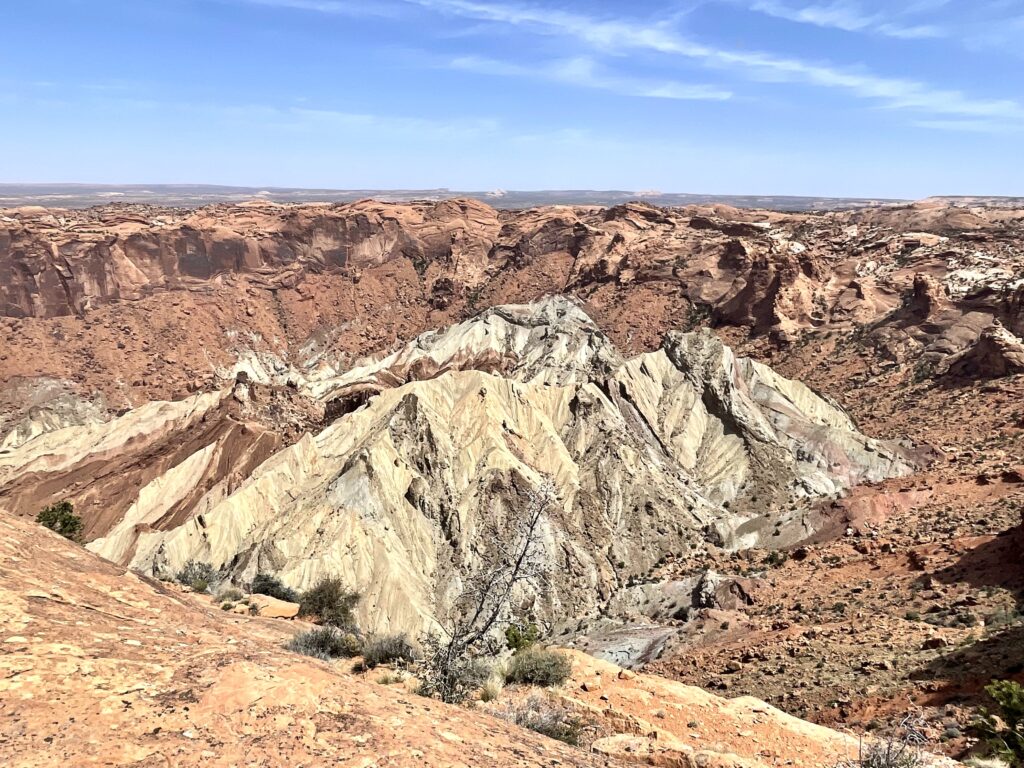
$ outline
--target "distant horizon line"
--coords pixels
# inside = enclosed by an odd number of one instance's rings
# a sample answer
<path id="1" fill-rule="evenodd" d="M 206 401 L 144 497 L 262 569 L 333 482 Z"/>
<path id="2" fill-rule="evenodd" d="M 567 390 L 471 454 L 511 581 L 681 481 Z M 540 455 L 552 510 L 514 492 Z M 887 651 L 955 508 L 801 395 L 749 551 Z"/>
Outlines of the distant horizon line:
<path id="1" fill-rule="evenodd" d="M 310 186 L 171 182 L 140 183 L 80 182 L 0 182 L 0 189 L 21 188 L 28 190 L 48 188 L 69 189 L 99 189 L 144 191 L 148 189 L 195 189 L 282 192 L 315 192 L 346 193 L 367 192 L 481 194 L 497 197 L 507 194 L 546 193 L 630 194 L 644 196 L 747 197 L 781 197 L 815 199 L 864 199 L 901 201 L 926 198 L 895 197 L 875 195 L 787 193 L 733 192 L 722 193 L 714 192 L 667 191 L 650 188 L 633 189 L 624 187 L 551 187 L 471 189 L 446 186 L 402 187 L 374 186 L 333 187 L 325 186 Z M 926 197 L 1017 197 L 1013 195 L 930 195 Z"/>
<path id="2" fill-rule="evenodd" d="M 448 187 L 352 187 L 348 188 L 198 183 L 180 183 L 0 182 L 0 209 L 32 206 L 72 209 L 81 209 L 121 203 L 183 208 L 196 208 L 218 204 L 236 204 L 260 201 L 288 204 L 342 204 L 371 199 L 394 203 L 431 202 L 462 198 L 473 199 L 499 209 L 521 209 L 554 205 L 600 206 L 607 207 L 637 201 L 668 207 L 719 203 L 744 208 L 810 212 L 906 204 L 932 200 L 972 202 L 1003 207 L 1008 202 L 1024 201 L 1024 195 L 939 194 L 922 197 L 793 194 L 664 192 L 656 189 L 600 189 L 572 188 L 471 190 Z"/>

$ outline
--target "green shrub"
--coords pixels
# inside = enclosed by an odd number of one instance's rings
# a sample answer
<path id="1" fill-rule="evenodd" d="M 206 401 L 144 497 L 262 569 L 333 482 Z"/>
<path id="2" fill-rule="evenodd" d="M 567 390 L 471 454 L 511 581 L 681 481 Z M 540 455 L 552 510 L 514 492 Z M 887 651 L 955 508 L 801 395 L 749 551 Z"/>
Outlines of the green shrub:
<path id="1" fill-rule="evenodd" d="M 531 623 L 525 626 L 516 624 L 509 626 L 505 632 L 507 646 L 510 650 L 518 652 L 536 643 L 540 638 L 540 631 L 536 624 Z"/>
<path id="2" fill-rule="evenodd" d="M 521 727 L 527 728 L 548 737 L 578 747 L 584 727 L 583 721 L 548 696 L 534 693 L 524 699 L 493 709 L 494 714 Z"/>
<path id="3" fill-rule="evenodd" d="M 241 601 L 244 596 L 241 591 L 232 587 L 220 591 L 217 596 L 219 600 L 227 602 L 236 602 Z"/>
<path id="4" fill-rule="evenodd" d="M 337 658 L 348 658 L 359 655 L 362 651 L 362 642 L 353 632 L 344 632 L 332 626 L 325 626 L 297 634 L 292 639 L 285 647 L 291 651 L 323 660 L 329 660 Z"/>
<path id="5" fill-rule="evenodd" d="M 295 603 L 300 601 L 301 597 L 297 591 L 287 586 L 277 577 L 271 574 L 259 573 L 253 580 L 251 587 L 252 593 L 265 595 L 289 602 Z"/>
<path id="6" fill-rule="evenodd" d="M 365 668 L 372 669 L 383 664 L 391 664 L 401 666 L 414 662 L 417 657 L 416 650 L 405 634 L 391 635 L 371 638 L 366 641 L 362 652 Z"/>
<path id="7" fill-rule="evenodd" d="M 216 573 L 210 564 L 198 561 L 190 560 L 185 565 L 175 576 L 176 581 L 191 588 L 195 593 L 206 593 L 209 589 L 210 585 L 216 581 Z"/>
<path id="8" fill-rule="evenodd" d="M 569 678 L 572 670 L 571 662 L 564 654 L 534 646 L 518 651 L 511 659 L 506 677 L 508 682 L 545 687 L 561 685 Z"/>
<path id="9" fill-rule="evenodd" d="M 998 715 L 984 710 L 975 725 L 983 737 L 988 753 L 1001 759 L 1012 767 L 1024 766 L 1024 688 L 1018 683 L 1008 680 L 992 681 L 985 689 L 999 707 Z"/>
<path id="10" fill-rule="evenodd" d="M 789 557 L 787 553 L 778 550 L 774 550 L 768 554 L 764 560 L 764 564 L 770 567 L 779 567 L 783 565 L 787 562 Z"/>
<path id="11" fill-rule="evenodd" d="M 80 541 L 83 525 L 81 517 L 74 513 L 73 503 L 65 500 L 49 506 L 42 510 L 37 516 L 36 521 L 45 527 L 73 541 Z"/>
<path id="12" fill-rule="evenodd" d="M 337 578 L 326 577 L 322 579 L 313 587 L 301 596 L 300 605 L 300 616 L 316 617 L 317 623 L 342 628 L 353 628 L 355 624 L 353 611 L 360 598 L 359 593 L 349 589 Z"/>

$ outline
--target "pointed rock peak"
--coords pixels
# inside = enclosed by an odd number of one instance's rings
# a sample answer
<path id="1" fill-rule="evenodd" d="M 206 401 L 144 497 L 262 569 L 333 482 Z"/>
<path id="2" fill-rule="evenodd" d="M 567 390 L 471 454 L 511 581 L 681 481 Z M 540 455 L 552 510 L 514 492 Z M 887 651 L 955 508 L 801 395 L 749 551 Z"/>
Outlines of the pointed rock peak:
<path id="1" fill-rule="evenodd" d="M 949 300 L 943 287 L 936 279 L 928 275 L 917 273 L 914 278 L 912 293 L 908 306 L 909 311 L 915 316 L 923 320 L 929 318 L 936 312 L 949 306 Z"/>
<path id="2" fill-rule="evenodd" d="M 340 375 L 310 383 L 312 393 L 323 399 L 345 398 L 357 392 L 374 392 L 416 380 L 430 379 L 454 370 L 478 370 L 498 374 L 521 381 L 540 381 L 552 384 L 564 384 L 608 372 L 622 363 L 623 359 L 606 336 L 578 305 L 564 296 L 553 296 L 530 304 L 493 307 L 466 321 L 441 330 L 424 333 L 390 355 L 358 366 Z"/>
<path id="3" fill-rule="evenodd" d="M 712 330 L 705 328 L 700 328 L 691 332 L 669 332 L 663 342 L 663 350 L 676 367 L 694 381 L 710 381 L 713 375 L 719 375 L 734 356 L 732 349 L 726 346 Z"/>
<path id="4" fill-rule="evenodd" d="M 603 335 L 595 323 L 576 302 L 563 295 L 552 295 L 530 304 L 504 305 L 491 307 L 466 323 L 471 323 L 495 317 L 500 317 L 513 324 L 531 327 L 546 325 L 557 331 L 569 333 L 584 331 Z"/>
<path id="5" fill-rule="evenodd" d="M 608 338 L 576 302 L 565 296 L 554 295 L 529 304 L 495 306 L 468 320 L 439 331 L 428 332 L 418 337 L 405 348 L 430 352 L 439 364 L 446 355 L 456 368 L 470 368 L 478 366 L 459 364 L 460 357 L 469 364 L 477 352 L 483 351 L 500 354 L 504 358 L 501 372 L 522 380 L 535 378 L 541 365 L 566 373 L 591 373 L 595 370 L 606 370 L 612 365 L 621 364 L 622 359 Z"/>
<path id="6" fill-rule="evenodd" d="M 665 350 L 672 349 L 686 356 L 697 356 L 704 357 L 721 355 L 727 347 L 713 330 L 705 327 L 700 327 L 688 332 L 674 331 L 668 333 L 663 343 Z"/>

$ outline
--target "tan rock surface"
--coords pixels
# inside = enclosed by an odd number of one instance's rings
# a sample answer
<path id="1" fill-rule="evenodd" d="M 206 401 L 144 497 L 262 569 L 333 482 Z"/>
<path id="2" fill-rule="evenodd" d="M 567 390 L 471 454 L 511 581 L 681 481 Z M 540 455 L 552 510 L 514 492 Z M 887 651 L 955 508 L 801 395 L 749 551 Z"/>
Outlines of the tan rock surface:
<path id="1" fill-rule="evenodd" d="M 579 652 L 568 651 L 573 664 L 572 681 L 557 692 L 560 697 L 614 733 L 593 743 L 595 751 L 639 764 L 677 768 L 761 768 L 786 764 L 800 768 L 823 768 L 856 756 L 859 742 L 855 737 L 803 721 L 753 697 L 721 698 L 703 690 L 647 674 L 622 675 L 619 667 Z M 925 765 L 953 767 L 953 761 L 928 756 Z M 595 679 L 602 681 L 599 686 L 586 684 Z"/>
<path id="2" fill-rule="evenodd" d="M 447 706 L 346 673 L 342 664 L 325 664 L 286 652 L 280 647 L 293 630 L 286 621 L 229 615 L 204 600 L 134 576 L 35 526 L 0 515 L 0 747 L 0 763 L 11 768 L 48 768 L 53 765 L 218 766 L 258 765 L 291 768 L 297 765 L 478 767 L 483 766 L 610 766 L 606 759 L 575 750 L 469 710 Z"/>
<path id="3" fill-rule="evenodd" d="M 574 684 L 571 691 L 562 695 L 620 734 L 595 745 L 600 751 L 644 764 L 668 766 L 712 766 L 750 768 L 784 764 L 808 768 L 834 765 L 856 751 L 857 740 L 849 736 L 797 719 L 754 698 L 723 699 L 701 690 L 651 675 L 641 674 L 628 679 L 619 676 L 619 667 L 579 652 L 571 652 Z M 598 690 L 585 690 L 575 682 L 596 677 L 603 682 Z"/>
<path id="4" fill-rule="evenodd" d="M 290 602 L 265 595 L 253 594 L 248 599 L 249 606 L 254 609 L 257 615 L 266 618 L 276 618 L 291 619 L 299 616 L 300 604 Z"/>

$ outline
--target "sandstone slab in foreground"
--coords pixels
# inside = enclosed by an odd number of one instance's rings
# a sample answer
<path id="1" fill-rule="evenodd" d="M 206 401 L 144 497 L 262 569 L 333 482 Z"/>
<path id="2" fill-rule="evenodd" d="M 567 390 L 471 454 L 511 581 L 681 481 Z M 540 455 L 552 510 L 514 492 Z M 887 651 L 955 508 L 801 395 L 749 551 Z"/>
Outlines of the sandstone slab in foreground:
<path id="1" fill-rule="evenodd" d="M 128 573 L 38 527 L 0 515 L 0 764 L 14 768 L 65 766 L 282 766 L 432 766 L 441 767 L 612 766 L 616 762 L 569 748 L 469 710 L 450 707 L 341 672 L 338 668 L 289 653 L 279 647 L 291 635 L 290 623 L 223 614 L 214 605 Z"/>

